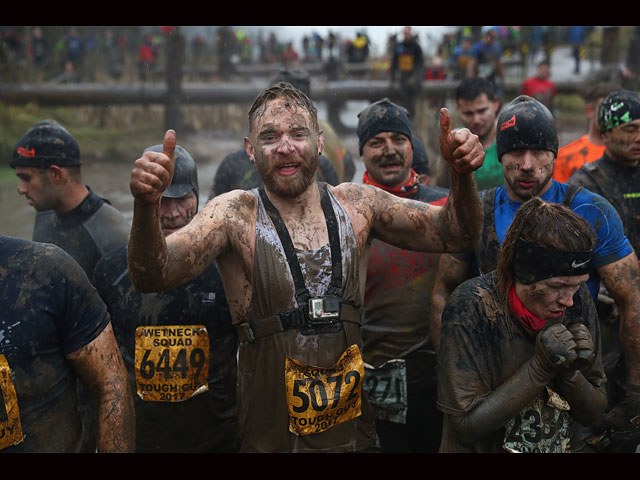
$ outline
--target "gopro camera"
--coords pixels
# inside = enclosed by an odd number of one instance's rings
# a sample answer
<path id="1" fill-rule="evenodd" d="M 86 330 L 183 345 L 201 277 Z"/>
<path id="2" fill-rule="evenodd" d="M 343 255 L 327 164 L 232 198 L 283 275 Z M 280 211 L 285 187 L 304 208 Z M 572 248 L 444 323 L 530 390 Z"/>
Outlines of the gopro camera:
<path id="1" fill-rule="evenodd" d="M 324 324 L 332 322 L 339 319 L 340 315 L 340 299 L 335 296 L 327 296 L 320 298 L 313 298 L 309 300 L 309 318 L 312 324 Z"/>
<path id="2" fill-rule="evenodd" d="M 304 318 L 304 324 L 300 328 L 300 332 L 304 335 L 312 335 L 338 332 L 342 330 L 342 322 L 340 321 L 341 299 L 337 296 L 327 296 L 318 298 L 311 298 L 308 302 L 308 310 L 302 310 Z"/>

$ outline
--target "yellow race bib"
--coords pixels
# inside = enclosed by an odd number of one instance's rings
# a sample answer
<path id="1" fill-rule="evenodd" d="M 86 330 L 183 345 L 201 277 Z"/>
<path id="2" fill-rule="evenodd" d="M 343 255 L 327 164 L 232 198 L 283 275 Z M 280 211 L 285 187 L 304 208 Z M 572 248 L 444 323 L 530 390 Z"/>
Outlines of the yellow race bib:
<path id="1" fill-rule="evenodd" d="M 400 71 L 405 72 L 409 72 L 413 70 L 414 66 L 414 59 L 412 55 L 408 54 L 401 54 L 398 58 L 398 67 Z"/>
<path id="2" fill-rule="evenodd" d="M 136 329 L 135 338 L 135 369 L 137 389 L 137 394 L 143 401 L 178 402 L 186 400 L 198 394 L 208 391 L 209 339 L 206 327 L 202 325 L 180 325 L 176 326 L 141 326 Z"/>
<path id="3" fill-rule="evenodd" d="M 357 417 L 361 415 L 362 383 L 364 379 L 364 366 L 360 351 L 356 345 L 351 345 L 332 368 L 323 368 L 304 365 L 290 358 L 286 358 L 285 367 L 285 376 L 287 400 L 289 413 L 289 431 L 298 435 L 306 435 L 323 432 L 336 425 Z"/>
<path id="4" fill-rule="evenodd" d="M 23 442 L 24 438 L 22 430 L 16 392 L 8 363 L 4 355 L 0 354 L 0 450 Z"/>

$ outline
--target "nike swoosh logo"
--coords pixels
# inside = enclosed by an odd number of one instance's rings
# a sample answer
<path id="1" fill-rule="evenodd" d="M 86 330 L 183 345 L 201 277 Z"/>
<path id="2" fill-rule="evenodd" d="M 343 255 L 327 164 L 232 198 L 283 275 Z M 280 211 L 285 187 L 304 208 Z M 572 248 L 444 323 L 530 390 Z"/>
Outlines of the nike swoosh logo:
<path id="1" fill-rule="evenodd" d="M 574 268 L 578 268 L 583 266 L 587 264 L 590 261 L 588 260 L 584 262 L 578 263 L 577 264 L 575 260 L 572 263 L 572 267 Z"/>

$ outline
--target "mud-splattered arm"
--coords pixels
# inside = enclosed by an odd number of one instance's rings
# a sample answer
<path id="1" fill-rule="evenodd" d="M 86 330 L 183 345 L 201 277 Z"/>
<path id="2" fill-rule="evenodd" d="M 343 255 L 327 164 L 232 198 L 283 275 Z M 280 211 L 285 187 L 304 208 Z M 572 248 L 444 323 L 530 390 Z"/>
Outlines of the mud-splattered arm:
<path id="1" fill-rule="evenodd" d="M 472 134 L 468 129 L 463 129 L 451 131 L 451 115 L 447 109 L 443 108 L 440 112 L 440 151 L 442 156 L 451 168 L 451 180 L 449 196 L 439 215 L 439 223 L 445 245 L 445 251 L 452 252 L 470 249 L 481 234 L 482 222 L 482 208 L 473 176 L 473 172 L 483 165 L 485 153 L 477 135 Z M 455 238 L 455 244 L 449 249 L 446 244 Z"/>
<path id="2" fill-rule="evenodd" d="M 95 400 L 97 407 L 97 443 L 98 451 L 102 453 L 126 453 L 135 451 L 135 418 L 133 397 L 127 379 L 126 369 L 114 335 L 110 322 L 95 340 L 84 347 L 66 356 L 78 376 L 87 387 L 91 396 Z"/>
<path id="3" fill-rule="evenodd" d="M 163 144 L 163 153 L 148 151 L 135 161 L 131 174 L 130 183 L 130 189 L 134 199 L 133 219 L 128 248 L 128 260 L 130 276 L 136 288 L 144 292 L 157 291 L 163 289 L 161 281 L 164 275 L 168 259 L 168 255 L 165 240 L 160 227 L 159 208 L 162 194 L 171 184 L 174 167 L 174 152 L 176 144 L 176 136 L 174 130 L 170 130 L 165 133 Z"/>
<path id="4" fill-rule="evenodd" d="M 621 348 L 624 356 L 627 370 L 626 375 L 626 391 L 627 395 L 624 400 L 609 412 L 604 419 L 607 427 L 619 430 L 630 430 L 632 426 L 631 419 L 640 419 L 640 357 L 640 272 L 636 253 L 632 253 L 626 257 L 598 269 L 604 285 L 615 302 L 620 316 L 620 327 L 619 331 Z"/>
<path id="5" fill-rule="evenodd" d="M 636 254 L 632 253 L 626 257 L 603 267 L 597 268 L 604 285 L 615 302 L 620 315 L 620 339 L 627 366 L 627 381 L 640 386 L 640 272 Z"/>
<path id="6" fill-rule="evenodd" d="M 216 198 L 206 207 L 186 226 L 168 238 L 162 234 L 159 211 L 162 194 L 171 183 L 174 165 L 174 151 L 176 143 L 175 131 L 170 130 L 165 133 L 163 153 L 147 151 L 135 163 L 131 174 L 130 189 L 134 198 L 134 212 L 128 248 L 128 263 L 130 276 L 135 287 L 142 292 L 155 292 L 168 289 L 194 278 L 204 271 L 227 245 L 226 233 L 221 226 L 227 223 L 223 202 L 230 195 L 224 195 Z"/>
<path id="7" fill-rule="evenodd" d="M 359 200 L 367 209 L 370 204 L 373 214 L 372 233 L 374 237 L 401 248 L 419 251 L 442 252 L 463 252 L 471 249 L 481 234 L 482 220 L 482 209 L 472 172 L 481 166 L 484 160 L 484 152 L 478 138 L 465 129 L 451 132 L 450 113 L 445 109 L 441 109 L 441 154 L 452 166 L 452 186 L 446 203 L 442 207 L 397 197 L 379 189 L 375 189 L 374 198 Z"/>

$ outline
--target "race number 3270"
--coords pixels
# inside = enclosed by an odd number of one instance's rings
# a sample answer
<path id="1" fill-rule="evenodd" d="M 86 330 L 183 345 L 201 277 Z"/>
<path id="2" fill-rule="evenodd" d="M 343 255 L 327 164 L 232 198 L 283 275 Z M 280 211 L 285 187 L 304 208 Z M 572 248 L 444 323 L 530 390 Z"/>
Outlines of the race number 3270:
<path id="1" fill-rule="evenodd" d="M 137 395 L 145 401 L 170 402 L 178 402 L 183 401 L 208 390 L 209 339 L 206 327 L 201 325 L 182 326 L 141 326 L 136 329 L 135 338 L 135 366 L 137 389 Z"/>
<path id="2" fill-rule="evenodd" d="M 286 389 L 289 414 L 289 431 L 295 434 L 304 435 L 323 432 L 336 425 L 357 417 L 361 415 L 362 383 L 364 376 L 364 366 L 358 346 L 354 345 L 345 351 L 338 361 L 333 367 L 325 368 L 304 365 L 290 358 L 286 358 L 285 373 Z"/>

